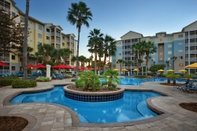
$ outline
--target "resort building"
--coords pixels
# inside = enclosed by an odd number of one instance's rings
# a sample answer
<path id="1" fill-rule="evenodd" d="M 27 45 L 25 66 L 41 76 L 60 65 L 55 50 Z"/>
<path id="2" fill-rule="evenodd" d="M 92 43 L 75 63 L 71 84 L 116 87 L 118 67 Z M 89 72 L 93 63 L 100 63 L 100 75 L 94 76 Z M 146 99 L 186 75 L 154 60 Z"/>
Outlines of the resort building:
<path id="1" fill-rule="evenodd" d="M 131 48 L 134 43 L 139 42 L 144 40 L 153 42 L 157 48 L 157 52 L 151 55 L 152 60 L 149 61 L 149 67 L 153 64 L 153 60 L 155 64 L 162 64 L 166 65 L 165 70 L 169 69 L 173 69 L 176 73 L 181 69 L 190 64 L 197 62 L 197 21 L 194 22 L 186 26 L 179 32 L 168 34 L 165 32 L 160 32 L 155 34 L 155 36 L 144 36 L 140 33 L 134 32 L 135 31 L 130 31 L 121 37 L 121 40 L 118 40 L 116 44 L 117 44 L 117 50 L 116 55 L 112 57 L 112 63 L 114 68 L 119 68 L 120 64 L 116 64 L 118 59 L 122 59 L 125 61 L 131 61 L 134 63 L 131 67 L 131 70 L 135 68 L 136 67 L 135 60 L 135 56 L 130 54 L 132 54 L 132 52 Z M 196 69 L 188 69 L 188 72 L 193 73 L 197 71 Z M 166 61 L 169 61 L 169 68 L 167 65 Z M 123 64 L 123 68 L 127 68 L 128 67 Z M 174 57 L 174 60 L 170 59 Z M 143 67 L 146 64 L 142 64 Z"/>
<path id="2" fill-rule="evenodd" d="M 32 56 L 38 51 L 38 45 L 43 44 L 49 44 L 53 45 L 55 49 L 68 48 L 72 51 L 72 53 L 69 57 L 65 63 L 69 65 L 74 66 L 74 64 L 71 60 L 72 56 L 76 56 L 76 42 L 75 35 L 73 34 L 66 34 L 62 32 L 63 30 L 61 26 L 59 25 L 55 25 L 51 23 L 44 23 L 30 16 L 29 15 L 28 24 L 28 30 L 29 34 L 28 39 L 28 46 L 33 47 L 33 51 L 29 54 L 31 54 L 28 60 L 28 64 L 36 64 L 36 59 L 33 57 L 30 57 Z M 0 10 L 2 10 L 6 13 L 11 14 L 11 18 L 16 17 L 15 19 L 16 23 L 20 23 L 20 22 L 24 23 L 25 19 L 25 15 L 20 9 L 15 6 L 16 3 L 12 0 L 0 0 Z M 9 72 L 20 71 L 21 69 L 21 61 L 20 56 L 12 53 L 8 54 L 3 56 L 0 56 L 0 61 L 2 61 L 8 64 L 10 66 L 6 67 L 0 67 L 0 71 L 4 70 L 5 71 Z"/>

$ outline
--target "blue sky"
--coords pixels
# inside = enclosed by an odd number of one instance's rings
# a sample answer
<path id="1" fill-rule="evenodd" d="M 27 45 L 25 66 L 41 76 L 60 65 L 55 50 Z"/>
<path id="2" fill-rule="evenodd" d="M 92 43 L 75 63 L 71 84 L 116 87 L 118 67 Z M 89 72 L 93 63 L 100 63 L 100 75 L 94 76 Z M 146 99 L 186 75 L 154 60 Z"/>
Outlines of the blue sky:
<path id="1" fill-rule="evenodd" d="M 132 30 L 133 31 L 143 34 L 143 36 L 151 36 L 155 35 L 155 33 L 164 31 L 168 33 L 178 32 L 182 30 L 182 28 L 193 22 L 197 20 L 197 14 L 196 16 L 197 8 L 197 0 L 80 0 L 87 4 L 93 14 L 92 21 L 89 21 L 90 27 L 88 28 L 82 25 L 80 44 L 80 49 L 79 53 L 89 58 L 90 54 L 87 47 L 88 41 L 87 35 L 88 37 L 90 30 L 96 29 L 100 29 L 103 34 L 107 34 L 111 36 L 117 40 L 120 40 L 120 37 Z M 71 25 L 66 19 L 68 10 L 71 6 L 71 3 L 79 2 L 79 0 L 30 0 L 30 8 L 29 15 L 40 21 L 44 23 L 52 23 L 55 25 L 60 25 L 63 29 L 63 33 L 67 34 L 74 33 L 77 40 L 77 31 L 76 26 Z M 24 12 L 25 12 L 26 0 L 13 0 L 16 2 L 16 6 Z"/>

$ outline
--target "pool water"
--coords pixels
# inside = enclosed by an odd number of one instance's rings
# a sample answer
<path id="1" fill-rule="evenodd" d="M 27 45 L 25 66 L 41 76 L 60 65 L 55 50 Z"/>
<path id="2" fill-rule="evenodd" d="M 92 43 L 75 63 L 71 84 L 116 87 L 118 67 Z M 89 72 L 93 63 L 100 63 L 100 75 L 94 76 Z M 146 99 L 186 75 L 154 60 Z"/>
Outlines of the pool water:
<path id="1" fill-rule="evenodd" d="M 48 91 L 28 94 L 22 94 L 17 96 L 11 100 L 11 104 L 23 103 L 32 102 L 45 102 L 61 104 L 70 108 L 78 114 L 81 123 L 107 123 L 122 122 L 126 122 L 145 119 L 153 117 L 158 115 L 147 107 L 146 102 L 147 99 L 152 97 L 161 96 L 160 94 L 153 92 L 139 92 L 125 91 L 124 93 L 124 97 L 121 99 L 113 101 L 105 102 L 86 102 L 73 100 L 65 97 L 64 95 L 64 91 L 63 86 L 57 86 L 53 89 Z"/>
<path id="2" fill-rule="evenodd" d="M 158 78 L 160 77 L 154 78 L 147 78 L 149 79 L 145 78 L 144 79 L 138 78 L 129 78 L 121 77 L 119 83 L 117 84 L 122 85 L 126 85 L 137 86 L 144 82 L 167 82 L 167 78 Z M 184 79 L 177 78 L 176 81 L 179 82 L 186 82 L 186 80 Z M 105 80 L 104 79 L 100 79 L 101 82 L 105 82 Z M 171 83 L 173 80 L 174 79 L 171 79 Z"/>

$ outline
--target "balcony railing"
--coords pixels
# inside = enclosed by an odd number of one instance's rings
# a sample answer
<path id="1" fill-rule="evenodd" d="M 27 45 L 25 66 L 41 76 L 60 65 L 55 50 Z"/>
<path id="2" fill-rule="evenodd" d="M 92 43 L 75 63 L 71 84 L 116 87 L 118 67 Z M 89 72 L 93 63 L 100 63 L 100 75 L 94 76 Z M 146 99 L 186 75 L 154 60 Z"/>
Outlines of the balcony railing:
<path id="1" fill-rule="evenodd" d="M 190 35 L 190 39 L 193 38 L 197 38 L 197 35 Z M 186 40 L 188 37 L 189 36 L 186 36 Z"/>
<path id="2" fill-rule="evenodd" d="M 190 46 L 197 46 L 197 42 L 190 42 Z M 188 47 L 188 43 L 184 44 L 187 46 L 185 47 Z"/>
<path id="3" fill-rule="evenodd" d="M 190 49 L 190 54 L 197 54 L 197 50 L 191 50 Z M 187 49 L 185 52 L 187 55 L 189 52 Z"/>
<path id="4" fill-rule="evenodd" d="M 0 56 L 0 61 L 9 62 L 10 62 L 10 61 L 9 57 L 6 57 Z"/>

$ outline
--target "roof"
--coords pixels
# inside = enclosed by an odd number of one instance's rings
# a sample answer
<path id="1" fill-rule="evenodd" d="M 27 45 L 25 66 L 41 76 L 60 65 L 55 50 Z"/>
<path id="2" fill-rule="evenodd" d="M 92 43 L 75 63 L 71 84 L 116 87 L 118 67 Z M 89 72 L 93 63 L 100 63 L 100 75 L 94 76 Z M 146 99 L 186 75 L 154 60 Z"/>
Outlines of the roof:
<path id="1" fill-rule="evenodd" d="M 182 29 L 182 33 L 185 29 L 186 28 L 197 22 L 197 20 L 188 25 L 183 28 Z"/>
<path id="2" fill-rule="evenodd" d="M 128 32 L 122 36 L 119 38 L 121 38 L 125 36 L 130 33 L 135 33 L 141 35 L 142 37 L 144 36 L 140 33 L 132 31 L 130 31 Z"/>

